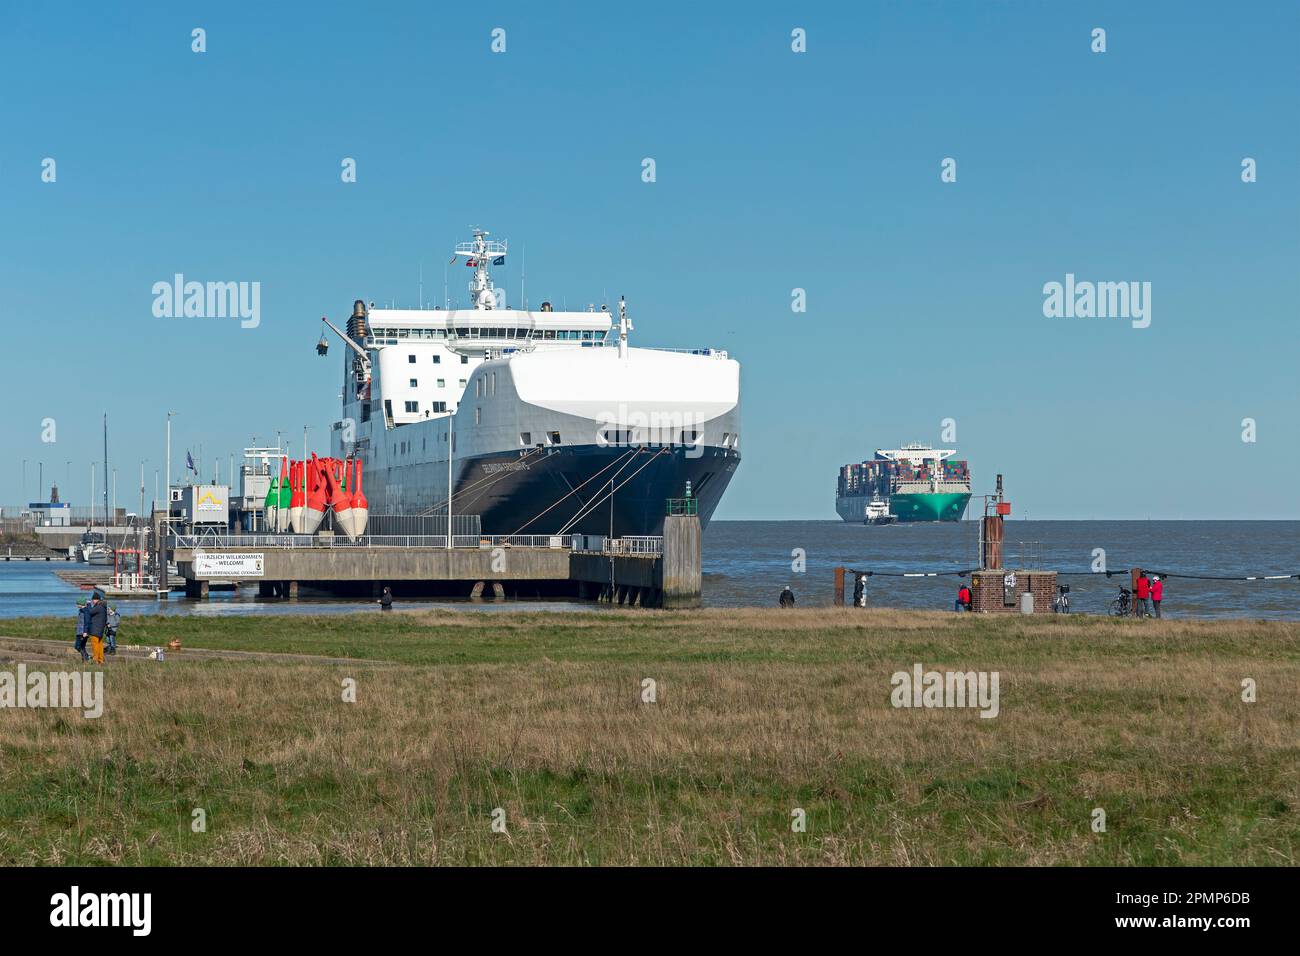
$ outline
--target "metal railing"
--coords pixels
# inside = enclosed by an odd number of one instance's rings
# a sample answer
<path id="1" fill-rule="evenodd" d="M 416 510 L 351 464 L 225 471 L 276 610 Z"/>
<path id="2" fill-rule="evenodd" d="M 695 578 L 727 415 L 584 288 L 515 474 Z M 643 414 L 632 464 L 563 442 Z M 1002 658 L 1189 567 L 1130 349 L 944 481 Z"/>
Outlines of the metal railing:
<path id="1" fill-rule="evenodd" d="M 571 536 L 573 540 L 572 550 L 579 553 L 622 555 L 636 554 L 641 555 L 659 555 L 663 553 L 663 538 L 658 536 L 628 536 L 620 538 L 609 538 L 605 536 L 576 534 Z"/>
<path id="2" fill-rule="evenodd" d="M 697 355 L 714 358 L 721 360 L 730 358 L 727 350 L 708 347 L 700 348 L 651 347 L 640 346 L 648 350 Z"/>
<path id="3" fill-rule="evenodd" d="M 698 515 L 698 501 L 694 498 L 683 498 L 681 499 L 666 499 L 666 516 L 672 516 Z"/>
<path id="4" fill-rule="evenodd" d="M 299 549 L 382 548 L 447 548 L 447 535 L 363 535 L 354 540 L 342 535 L 252 534 L 225 534 L 206 532 L 199 534 L 176 534 L 168 537 L 170 550 L 272 548 Z M 455 534 L 453 538 L 453 548 L 487 549 L 498 548 L 573 549 L 573 535 L 469 535 Z"/>

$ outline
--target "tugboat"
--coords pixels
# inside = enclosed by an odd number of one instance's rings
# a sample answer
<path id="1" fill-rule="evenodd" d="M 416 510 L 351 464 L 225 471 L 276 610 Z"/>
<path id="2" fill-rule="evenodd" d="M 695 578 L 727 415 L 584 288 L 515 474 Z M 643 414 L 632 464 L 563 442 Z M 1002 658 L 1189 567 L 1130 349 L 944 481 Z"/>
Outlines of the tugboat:
<path id="1" fill-rule="evenodd" d="M 863 521 L 863 525 L 883 525 L 895 523 L 898 518 L 890 512 L 889 503 L 876 494 L 866 507 Z"/>

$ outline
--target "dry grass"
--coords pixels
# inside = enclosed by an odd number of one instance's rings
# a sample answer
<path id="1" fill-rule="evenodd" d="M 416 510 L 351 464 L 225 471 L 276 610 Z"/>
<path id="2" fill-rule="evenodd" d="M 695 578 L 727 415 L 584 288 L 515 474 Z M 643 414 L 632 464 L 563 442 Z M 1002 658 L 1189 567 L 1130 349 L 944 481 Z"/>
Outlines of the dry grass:
<path id="1" fill-rule="evenodd" d="M 822 610 L 752 612 L 401 616 L 353 618 L 316 619 L 318 651 L 404 662 L 340 664 L 267 661 L 112 662 L 104 717 L 88 721 L 68 711 L 0 710 L 0 860 L 7 863 L 350 864 L 1295 864 L 1300 853 L 1300 702 L 1300 625 L 1273 623 L 1142 622 Z M 970 710 L 899 710 L 889 706 L 890 675 L 917 662 L 938 669 L 993 669 L 1001 673 L 1001 715 L 986 721 Z M 300 621 L 261 621 L 259 634 L 217 621 L 183 621 L 186 645 L 299 651 Z M 1259 686 L 1258 703 L 1242 703 L 1240 682 L 1250 676 Z M 207 833 L 190 832 L 195 807 L 208 812 Z M 342 702 L 341 681 L 356 678 L 358 702 Z M 792 809 L 807 811 L 807 833 L 791 832 Z M 658 702 L 641 702 L 641 681 L 657 681 Z M 1091 812 L 1106 809 L 1107 833 L 1091 832 Z M 491 814 L 505 809 L 506 833 L 492 832 Z M 23 621 L 5 633 L 36 634 L 40 626 Z"/>

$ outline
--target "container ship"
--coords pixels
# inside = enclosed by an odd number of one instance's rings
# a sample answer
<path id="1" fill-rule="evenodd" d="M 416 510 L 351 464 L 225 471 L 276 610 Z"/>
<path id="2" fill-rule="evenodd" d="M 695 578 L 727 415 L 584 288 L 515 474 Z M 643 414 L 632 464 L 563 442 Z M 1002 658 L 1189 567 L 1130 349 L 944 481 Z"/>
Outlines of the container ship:
<path id="1" fill-rule="evenodd" d="M 958 521 L 963 518 L 971 493 L 970 475 L 967 462 L 950 458 L 957 452 L 953 449 L 935 449 L 926 444 L 912 443 L 897 449 L 877 449 L 872 460 L 842 465 L 839 476 L 836 503 L 837 512 L 845 522 L 864 523 Z"/>
<path id="2" fill-rule="evenodd" d="M 621 298 L 615 318 L 606 304 L 581 311 L 555 310 L 549 301 L 534 310 L 506 307 L 504 290 L 494 287 L 489 267 L 504 264 L 508 245 L 478 228 L 470 241 L 456 244 L 452 261 L 470 269 L 471 308 L 377 309 L 358 299 L 344 328 L 323 320 L 345 343 L 341 416 L 332 425 L 331 455 L 362 461 L 370 510 L 374 514 L 479 516 L 482 532 L 499 535 L 661 535 L 667 508 L 685 508 L 707 525 L 740 461 L 739 365 L 725 350 L 634 348 L 628 342 L 632 326 Z M 324 355 L 328 344 L 323 334 L 317 350 Z"/>

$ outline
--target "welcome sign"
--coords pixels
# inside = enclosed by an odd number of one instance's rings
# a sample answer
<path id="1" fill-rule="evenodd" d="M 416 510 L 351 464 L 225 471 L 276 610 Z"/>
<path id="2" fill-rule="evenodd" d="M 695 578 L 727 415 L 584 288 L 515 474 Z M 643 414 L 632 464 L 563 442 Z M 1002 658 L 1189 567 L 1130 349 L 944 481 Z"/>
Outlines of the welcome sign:
<path id="1" fill-rule="evenodd" d="M 263 553 L 238 552 L 213 553 L 202 551 L 196 551 L 193 560 L 195 577 L 235 578 L 262 577 L 264 564 Z"/>

